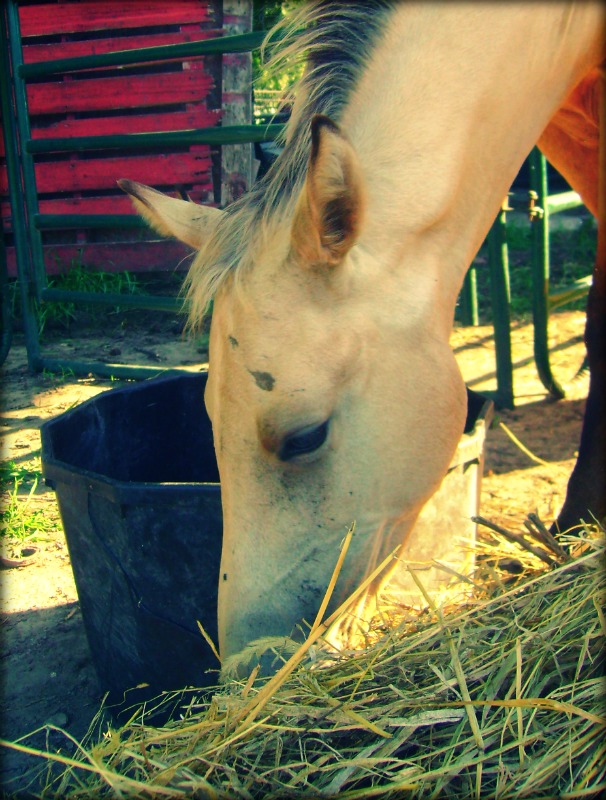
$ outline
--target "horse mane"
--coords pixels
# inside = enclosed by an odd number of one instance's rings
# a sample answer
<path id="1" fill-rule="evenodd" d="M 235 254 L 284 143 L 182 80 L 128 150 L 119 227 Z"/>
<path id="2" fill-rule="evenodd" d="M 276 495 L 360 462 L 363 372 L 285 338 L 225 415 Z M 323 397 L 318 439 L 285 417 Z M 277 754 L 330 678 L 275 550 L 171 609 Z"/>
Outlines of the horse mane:
<path id="1" fill-rule="evenodd" d="M 262 50 L 262 56 L 272 50 L 266 69 L 270 74 L 278 74 L 283 66 L 305 62 L 305 69 L 301 78 L 290 87 L 289 98 L 297 98 L 291 118 L 281 138 L 282 152 L 266 175 L 245 194 L 226 208 L 217 225 L 193 261 L 185 285 L 187 299 L 190 303 L 189 326 L 195 329 L 203 318 L 214 296 L 229 276 L 243 272 L 252 267 L 260 250 L 279 228 L 289 226 L 304 180 L 311 146 L 310 120 L 316 114 L 324 114 L 338 121 L 358 78 L 385 23 L 384 17 L 395 0 L 347 2 L 343 0 L 304 0 L 296 10 L 287 16 L 268 32 Z"/>

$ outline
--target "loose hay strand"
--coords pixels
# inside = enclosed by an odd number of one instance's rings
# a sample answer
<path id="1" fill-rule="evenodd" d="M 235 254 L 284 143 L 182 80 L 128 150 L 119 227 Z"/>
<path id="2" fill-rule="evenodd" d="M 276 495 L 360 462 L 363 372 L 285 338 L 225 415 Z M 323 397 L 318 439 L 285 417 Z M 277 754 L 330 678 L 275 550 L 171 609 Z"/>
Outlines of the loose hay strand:
<path id="1" fill-rule="evenodd" d="M 499 421 L 499 425 L 516 446 L 535 463 L 545 466 L 549 466 L 552 462 L 547 461 L 537 456 L 524 445 L 515 435 L 507 425 L 501 421 Z"/>
<path id="2" fill-rule="evenodd" d="M 197 625 L 200 632 L 216 658 L 219 664 L 221 663 L 221 658 L 217 648 L 211 637 L 205 629 L 201 622 L 197 620 Z"/>
<path id="3" fill-rule="evenodd" d="M 517 699 L 516 707 L 518 735 L 520 741 L 519 748 L 519 752 L 520 766 L 522 766 L 526 755 L 524 749 L 522 742 L 523 736 L 523 725 L 522 706 L 519 701 L 522 700 L 522 659 L 521 640 L 519 636 L 516 639 L 516 645 L 515 649 L 516 657 L 516 701 Z"/>
<path id="4" fill-rule="evenodd" d="M 331 598 L 344 562 L 353 536 L 355 531 L 355 520 L 350 527 L 343 541 L 340 551 L 339 556 L 321 604 L 311 629 L 310 633 L 315 632 L 321 623 Z"/>

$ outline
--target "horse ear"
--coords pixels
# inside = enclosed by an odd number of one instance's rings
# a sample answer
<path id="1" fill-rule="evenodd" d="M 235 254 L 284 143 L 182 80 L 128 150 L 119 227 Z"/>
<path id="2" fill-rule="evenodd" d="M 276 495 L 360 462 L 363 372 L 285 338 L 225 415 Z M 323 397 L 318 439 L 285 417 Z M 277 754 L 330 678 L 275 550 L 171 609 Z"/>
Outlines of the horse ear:
<path id="1" fill-rule="evenodd" d="M 120 188 L 129 194 L 138 213 L 155 229 L 163 235 L 177 238 L 195 249 L 199 249 L 206 240 L 223 212 L 218 209 L 170 197 L 154 189 L 133 181 L 123 179 L 118 181 Z"/>
<path id="2" fill-rule="evenodd" d="M 315 115 L 311 122 L 312 146 L 305 184 L 296 208 L 291 234 L 293 247 L 304 260 L 314 263 L 338 264 L 357 240 L 361 227 L 364 208 L 364 197 L 363 182 L 357 157 L 353 147 L 337 125 L 325 115 Z"/>

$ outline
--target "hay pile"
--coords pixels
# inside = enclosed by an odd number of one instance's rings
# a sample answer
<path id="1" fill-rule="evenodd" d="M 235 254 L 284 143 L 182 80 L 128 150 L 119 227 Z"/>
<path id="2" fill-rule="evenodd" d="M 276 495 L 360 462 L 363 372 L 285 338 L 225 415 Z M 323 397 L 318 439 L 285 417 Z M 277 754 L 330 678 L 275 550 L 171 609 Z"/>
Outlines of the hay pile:
<path id="1" fill-rule="evenodd" d="M 485 549 L 482 579 L 477 574 L 464 602 L 439 610 L 431 601 L 422 615 L 400 612 L 397 625 L 377 622 L 376 641 L 364 650 L 333 658 L 319 665 L 317 652 L 295 653 L 286 669 L 268 682 L 231 683 L 206 702 L 197 701 L 195 691 L 185 696 L 189 703 L 181 718 L 162 727 L 149 727 L 140 712 L 122 729 L 108 731 L 99 742 L 80 747 L 74 759 L 52 756 L 66 768 L 41 791 L 41 797 L 82 798 L 99 797 L 292 798 L 340 797 L 489 798 L 597 797 L 606 787 L 604 675 L 605 594 L 604 541 L 585 532 L 572 540 L 577 556 L 549 569 L 527 551 Z M 523 565 L 524 574 L 511 585 L 511 574 L 498 569 L 503 559 Z"/>

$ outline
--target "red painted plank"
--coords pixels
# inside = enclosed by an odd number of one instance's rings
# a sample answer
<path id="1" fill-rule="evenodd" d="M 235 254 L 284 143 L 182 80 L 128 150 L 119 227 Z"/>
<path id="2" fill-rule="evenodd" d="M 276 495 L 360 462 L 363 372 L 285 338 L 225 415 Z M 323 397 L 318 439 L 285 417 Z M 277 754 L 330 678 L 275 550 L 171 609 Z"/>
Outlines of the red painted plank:
<path id="1" fill-rule="evenodd" d="M 27 5 L 20 8 L 21 33 L 23 37 L 49 35 L 54 34 L 170 25 L 205 22 L 210 20 L 207 0 L 138 0 L 103 0 L 103 2 L 87 2 Z"/>
<path id="2" fill-rule="evenodd" d="M 24 63 L 31 63 L 62 58 L 68 58 L 86 55 L 94 55 L 125 50 L 139 49 L 147 47 L 200 41 L 221 36 L 222 30 L 193 30 L 189 29 L 172 33 L 166 33 L 162 30 L 155 34 L 146 34 L 135 36 L 117 36 L 106 39 L 98 39 L 66 41 L 38 44 L 24 44 L 23 51 Z"/>
<path id="3" fill-rule="evenodd" d="M 41 214 L 71 214 L 76 217 L 81 214 L 136 214 L 131 201 L 124 193 L 116 195 L 97 197 L 69 197 L 49 199 L 41 199 L 39 203 L 39 210 Z M 194 202 L 205 204 L 212 193 L 213 186 L 209 175 L 207 180 L 199 183 L 192 187 L 184 185 L 183 193 Z M 8 203 L 2 203 L 0 207 L 0 212 L 6 231 L 10 230 L 10 209 Z"/>
<path id="4" fill-rule="evenodd" d="M 221 110 L 207 110 L 202 104 L 191 105 L 191 110 L 186 112 L 170 112 L 154 114 L 141 114 L 129 116 L 101 117 L 78 119 L 64 119 L 49 126 L 32 128 L 32 139 L 97 135 L 105 135 L 144 132 L 157 132 L 177 130 L 189 130 L 215 126 L 220 122 Z M 0 135 L 0 158 L 4 156 L 4 141 Z"/>
<path id="5" fill-rule="evenodd" d="M 185 71 L 168 73 L 161 75 L 134 75 L 121 77 L 97 78 L 40 84 L 29 84 L 27 91 L 31 115 L 95 111 L 107 109 L 140 108 L 202 101 L 212 87 L 212 78 L 200 69 L 190 69 Z"/>
<path id="6" fill-rule="evenodd" d="M 198 154 L 182 153 L 172 153 L 165 155 L 151 154 L 128 157 L 113 157 L 101 159 L 80 159 L 61 161 L 43 162 L 36 165 L 36 180 L 39 194 L 75 192 L 115 188 L 116 180 L 120 178 L 127 178 L 150 185 L 171 187 L 206 182 L 211 169 L 211 159 Z M 8 191 L 5 176 L 1 176 L 0 194 L 6 195 Z"/>
<path id="7" fill-rule="evenodd" d="M 163 113 L 147 114 L 141 114 L 126 116 L 97 117 L 82 119 L 69 119 L 63 120 L 47 127 L 33 129 L 32 134 L 34 139 L 96 135 L 102 135 L 151 132 L 174 131 L 197 129 L 216 125 L 220 119 L 220 112 L 206 109 L 202 104 L 197 104 L 185 112 L 175 111 Z"/>
<path id="8" fill-rule="evenodd" d="M 47 214 L 136 214 L 131 201 L 127 195 L 120 191 L 119 195 L 115 196 L 55 199 L 40 201 L 40 213 Z M 194 188 L 184 187 L 185 194 L 193 201 L 204 203 L 208 194 L 212 189 L 212 182 L 208 179 L 197 184 Z"/>
<path id="9" fill-rule="evenodd" d="M 85 244 L 81 245 L 53 245 L 44 248 L 44 258 L 47 275 L 55 275 L 67 272 L 74 261 L 108 272 L 127 271 L 135 273 L 158 272 L 186 272 L 191 262 L 191 250 L 180 242 L 168 240 Z M 8 273 L 11 278 L 16 276 L 16 261 L 14 248 L 10 246 L 7 250 L 7 259 Z"/>

